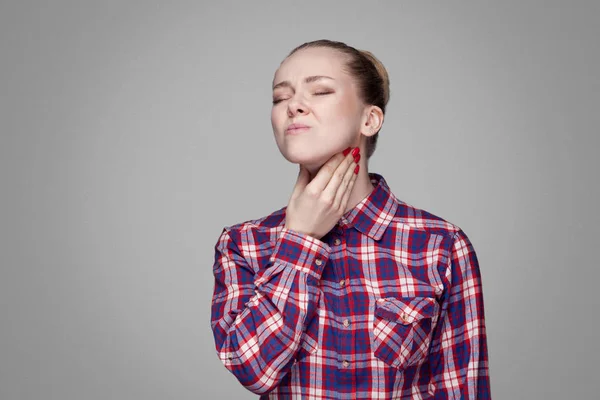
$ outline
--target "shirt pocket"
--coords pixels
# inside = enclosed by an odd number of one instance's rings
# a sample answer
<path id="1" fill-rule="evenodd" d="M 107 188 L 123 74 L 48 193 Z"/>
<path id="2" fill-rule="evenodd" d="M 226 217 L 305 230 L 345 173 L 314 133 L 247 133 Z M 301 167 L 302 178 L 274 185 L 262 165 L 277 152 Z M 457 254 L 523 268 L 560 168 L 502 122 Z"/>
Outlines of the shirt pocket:
<path id="1" fill-rule="evenodd" d="M 421 364 L 426 360 L 431 342 L 433 321 L 439 309 L 436 299 L 431 297 L 389 297 L 380 299 L 375 303 L 373 329 L 373 351 L 375 356 L 391 366 L 400 369 Z"/>

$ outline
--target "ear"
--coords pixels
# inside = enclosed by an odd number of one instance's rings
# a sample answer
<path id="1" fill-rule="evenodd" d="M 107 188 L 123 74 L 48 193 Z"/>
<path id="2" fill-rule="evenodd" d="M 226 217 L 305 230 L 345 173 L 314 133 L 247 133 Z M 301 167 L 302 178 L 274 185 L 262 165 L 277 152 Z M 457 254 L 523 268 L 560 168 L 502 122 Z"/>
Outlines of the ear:
<path id="1" fill-rule="evenodd" d="M 361 121 L 361 128 L 360 133 L 366 136 L 373 136 L 380 130 L 384 120 L 384 115 L 380 107 L 374 105 L 370 105 L 365 108 L 363 117 Z"/>

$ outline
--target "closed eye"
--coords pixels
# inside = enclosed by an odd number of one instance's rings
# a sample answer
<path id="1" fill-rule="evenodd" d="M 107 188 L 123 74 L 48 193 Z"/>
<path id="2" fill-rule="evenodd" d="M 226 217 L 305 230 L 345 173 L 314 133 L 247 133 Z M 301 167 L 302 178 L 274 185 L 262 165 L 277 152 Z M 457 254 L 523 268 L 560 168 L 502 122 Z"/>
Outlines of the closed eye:
<path id="1" fill-rule="evenodd" d="M 317 92 L 313 94 L 317 96 L 325 95 L 333 93 L 334 92 Z M 275 99 L 277 100 L 273 100 L 273 104 L 277 104 L 286 99 Z"/>

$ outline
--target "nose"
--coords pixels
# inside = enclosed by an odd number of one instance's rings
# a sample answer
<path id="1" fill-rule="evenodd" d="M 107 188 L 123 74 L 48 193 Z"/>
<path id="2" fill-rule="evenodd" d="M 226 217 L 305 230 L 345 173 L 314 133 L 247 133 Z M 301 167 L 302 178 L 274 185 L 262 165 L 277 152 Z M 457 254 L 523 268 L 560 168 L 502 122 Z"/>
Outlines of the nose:
<path id="1" fill-rule="evenodd" d="M 300 101 L 299 96 L 294 95 L 296 96 L 292 97 L 288 103 L 288 116 L 291 117 L 300 114 L 300 115 L 308 113 L 308 109 L 304 103 Z"/>

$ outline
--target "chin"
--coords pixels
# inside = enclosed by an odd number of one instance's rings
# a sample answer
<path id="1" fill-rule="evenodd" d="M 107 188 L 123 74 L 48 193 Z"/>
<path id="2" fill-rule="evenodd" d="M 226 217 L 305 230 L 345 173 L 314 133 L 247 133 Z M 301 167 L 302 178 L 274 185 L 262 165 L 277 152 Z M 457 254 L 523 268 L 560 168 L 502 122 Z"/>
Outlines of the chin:
<path id="1" fill-rule="evenodd" d="M 292 163 L 296 164 L 300 164 L 308 168 L 319 168 L 334 154 L 315 154 L 311 151 L 309 152 L 302 152 L 301 154 L 297 152 L 289 152 L 285 158 Z"/>
<path id="2" fill-rule="evenodd" d="M 287 160 L 291 163 L 304 165 L 308 168 L 319 168 L 329 160 L 337 151 L 335 148 L 331 149 L 331 144 L 329 143 L 319 146 L 318 141 L 299 141 L 294 143 L 293 141 L 286 141 L 285 139 L 278 143 L 280 151 L 286 160 Z"/>

